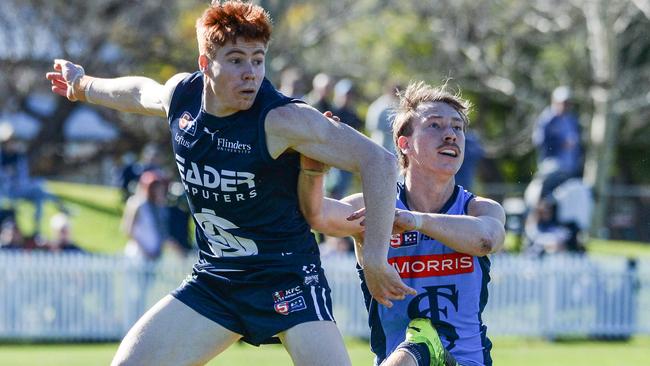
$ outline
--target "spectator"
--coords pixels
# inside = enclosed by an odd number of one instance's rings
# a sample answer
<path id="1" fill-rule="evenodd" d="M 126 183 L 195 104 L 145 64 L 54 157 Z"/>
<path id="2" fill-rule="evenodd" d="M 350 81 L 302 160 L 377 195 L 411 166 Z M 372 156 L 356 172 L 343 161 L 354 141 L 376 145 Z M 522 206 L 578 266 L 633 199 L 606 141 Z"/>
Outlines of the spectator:
<path id="1" fill-rule="evenodd" d="M 43 180 L 30 177 L 28 160 L 26 152 L 26 143 L 16 138 L 14 128 L 8 123 L 0 124 L 0 195 L 8 199 L 13 206 L 16 199 L 24 199 L 33 203 L 35 210 L 33 219 L 35 224 L 35 235 L 38 236 L 42 215 L 42 210 L 44 201 L 49 200 L 57 202 L 60 206 L 58 199 L 44 188 Z"/>
<path id="2" fill-rule="evenodd" d="M 540 198 L 544 197 L 563 182 L 570 178 L 581 175 L 583 158 L 583 153 L 580 139 L 581 133 L 578 117 L 572 110 L 572 94 L 570 88 L 566 86 L 559 86 L 552 92 L 551 105 L 542 112 L 536 123 L 533 134 L 533 142 L 538 152 L 538 174 L 543 182 Z"/>
<path id="3" fill-rule="evenodd" d="M 53 237 L 47 244 L 46 248 L 51 252 L 84 252 L 81 248 L 72 241 L 71 228 L 69 217 L 63 213 L 56 213 L 50 220 L 50 226 Z"/>
<path id="4" fill-rule="evenodd" d="M 168 239 L 166 201 L 167 183 L 160 173 L 153 171 L 143 173 L 140 177 L 136 193 L 127 200 L 123 218 L 123 229 L 129 237 L 124 253 L 129 257 L 145 261 L 157 260 L 161 254 L 164 243 Z"/>
<path id="5" fill-rule="evenodd" d="M 284 70 L 281 75 L 280 86 L 279 91 L 283 94 L 290 97 L 295 98 L 300 98 L 306 93 L 306 89 L 303 75 L 301 71 L 296 68 L 291 67 Z"/>
<path id="6" fill-rule="evenodd" d="M 170 243 L 173 243 L 172 248 L 176 249 L 181 256 L 185 256 L 193 252 L 195 253 L 196 248 L 190 240 L 189 229 L 190 231 L 190 211 L 184 189 L 181 182 L 175 182 L 169 185 L 168 196 L 168 206 L 167 225 L 170 237 Z"/>
<path id="7" fill-rule="evenodd" d="M 398 102 L 397 93 L 400 88 L 398 84 L 387 84 L 384 92 L 381 96 L 371 103 L 368 109 L 366 117 L 365 126 L 372 140 L 389 151 L 395 153 L 391 127 L 394 110 Z"/>
<path id="8" fill-rule="evenodd" d="M 25 241 L 23 236 L 18 226 L 15 221 L 9 219 L 2 222 L 0 229 L 0 249 L 6 250 L 10 249 L 15 250 L 25 249 Z"/>
<path id="9" fill-rule="evenodd" d="M 153 144 L 147 144 L 142 151 L 140 160 L 136 162 L 134 154 L 130 152 L 125 154 L 122 159 L 123 166 L 120 173 L 119 184 L 122 190 L 123 199 L 126 201 L 129 197 L 135 193 L 138 180 L 143 173 L 149 171 L 153 171 L 162 172 L 162 167 L 161 156 L 159 148 Z"/>
<path id="10" fill-rule="evenodd" d="M 305 102 L 306 102 L 321 112 L 332 111 L 332 106 L 330 102 L 330 96 L 332 92 L 332 80 L 330 76 L 324 73 L 319 73 L 312 79 L 312 89 L 304 98 Z"/>
<path id="11" fill-rule="evenodd" d="M 342 79 L 336 83 L 334 90 L 334 99 L 333 112 L 335 116 L 339 117 L 340 121 L 359 131 L 362 126 L 362 122 L 355 110 L 353 105 L 355 96 L 354 86 L 351 80 L 347 79 Z M 328 196 L 337 199 L 343 198 L 346 194 L 352 182 L 353 174 L 350 172 L 335 168 L 332 168 L 327 177 L 327 192 Z"/>
<path id="12" fill-rule="evenodd" d="M 350 255 L 354 253 L 354 244 L 353 240 L 349 237 L 341 237 L 327 236 L 326 240 L 320 244 L 319 249 L 321 254 L 321 258 L 323 258 L 335 256 Z"/>
<path id="13" fill-rule="evenodd" d="M 140 177 L 135 194 L 128 199 L 124 212 L 122 226 L 129 239 L 125 248 L 126 257 L 132 259 L 134 277 L 131 282 L 132 286 L 129 290 L 135 300 L 132 308 L 137 312 L 133 315 L 140 317 L 146 309 L 148 300 L 155 277 L 155 266 L 162 253 L 164 245 L 169 240 L 169 233 L 167 229 L 168 220 L 166 202 L 167 182 L 158 171 L 149 171 L 143 173 Z"/>
<path id="14" fill-rule="evenodd" d="M 566 181 L 557 187 L 549 194 L 542 197 L 533 207 L 527 218 L 525 226 L 525 236 L 527 247 L 527 252 L 536 255 L 551 254 L 561 252 L 576 252 L 581 253 L 585 251 L 583 234 L 589 228 L 593 206 L 593 199 L 590 189 L 579 178 L 573 178 Z"/>
<path id="15" fill-rule="evenodd" d="M 466 138 L 465 153 L 463 162 L 455 177 L 456 184 L 461 186 L 470 192 L 473 188 L 474 179 L 478 165 L 485 153 L 481 143 L 479 135 L 475 131 L 468 130 L 465 135 Z"/>
<path id="16" fill-rule="evenodd" d="M 339 117 L 340 121 L 350 126 L 358 131 L 361 130 L 363 122 L 355 111 L 355 103 L 357 95 L 355 87 L 352 81 L 345 78 L 338 81 L 334 86 L 333 111 L 335 116 Z"/>
<path id="17" fill-rule="evenodd" d="M 137 183 L 139 177 L 142 173 L 141 169 L 137 161 L 136 155 L 132 152 L 127 152 L 122 156 L 121 161 L 122 165 L 119 176 L 119 185 L 121 189 L 123 201 L 126 201 L 135 191 L 135 187 Z"/>

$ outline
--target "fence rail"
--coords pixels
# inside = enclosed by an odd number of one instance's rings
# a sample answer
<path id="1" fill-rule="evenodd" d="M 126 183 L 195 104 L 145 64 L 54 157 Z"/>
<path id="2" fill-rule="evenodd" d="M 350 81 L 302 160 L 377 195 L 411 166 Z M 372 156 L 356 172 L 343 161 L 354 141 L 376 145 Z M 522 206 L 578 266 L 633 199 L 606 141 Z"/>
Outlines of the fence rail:
<path id="1" fill-rule="evenodd" d="M 143 312 L 165 294 L 179 285 L 192 266 L 192 261 L 165 260 L 152 265 L 134 263 L 122 257 L 37 253 L 7 253 L 0 253 L 0 340 L 100 341 L 120 339 Z M 635 334 L 650 334 L 650 261 L 633 261 L 622 258 L 567 257 L 561 256 L 538 259 L 497 254 L 492 259 L 490 294 L 483 318 L 491 335 L 564 336 L 626 337 Z M 367 317 L 358 283 L 354 257 L 326 257 L 323 262 L 333 294 L 334 312 L 342 332 L 347 335 L 364 337 L 368 335 Z"/>

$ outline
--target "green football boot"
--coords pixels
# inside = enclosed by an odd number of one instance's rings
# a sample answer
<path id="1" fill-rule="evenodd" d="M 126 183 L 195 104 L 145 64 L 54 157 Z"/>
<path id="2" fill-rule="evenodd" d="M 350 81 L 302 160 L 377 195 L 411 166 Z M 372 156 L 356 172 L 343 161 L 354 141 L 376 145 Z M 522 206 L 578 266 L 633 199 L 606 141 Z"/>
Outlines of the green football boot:
<path id="1" fill-rule="evenodd" d="M 407 328 L 405 341 L 412 343 L 422 343 L 426 345 L 430 353 L 431 359 L 430 366 L 450 366 L 457 365 L 456 361 L 453 358 L 446 350 L 442 344 L 436 330 L 431 323 L 429 319 L 421 318 L 416 318 L 410 322 Z"/>

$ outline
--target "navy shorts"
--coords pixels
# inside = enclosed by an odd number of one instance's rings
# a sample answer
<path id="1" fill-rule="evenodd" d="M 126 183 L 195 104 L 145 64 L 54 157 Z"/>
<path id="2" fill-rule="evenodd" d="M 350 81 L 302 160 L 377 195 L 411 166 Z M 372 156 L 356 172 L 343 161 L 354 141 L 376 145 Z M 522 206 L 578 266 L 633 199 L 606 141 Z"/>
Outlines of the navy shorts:
<path id="1" fill-rule="evenodd" d="M 257 268 L 216 270 L 209 264 L 196 264 L 192 273 L 171 295 L 205 317 L 234 332 L 243 336 L 243 340 L 256 346 L 266 343 L 277 343 L 276 335 L 299 324 L 312 321 L 334 321 L 332 310 L 331 292 L 320 263 L 309 263 L 305 265 L 277 266 L 266 266 Z"/>

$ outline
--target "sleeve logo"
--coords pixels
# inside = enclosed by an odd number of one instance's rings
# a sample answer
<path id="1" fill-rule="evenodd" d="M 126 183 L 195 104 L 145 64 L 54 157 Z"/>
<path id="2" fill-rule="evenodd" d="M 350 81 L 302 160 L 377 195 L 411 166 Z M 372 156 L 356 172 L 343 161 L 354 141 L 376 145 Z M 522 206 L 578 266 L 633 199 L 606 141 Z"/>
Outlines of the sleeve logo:
<path id="1" fill-rule="evenodd" d="M 183 113 L 179 119 L 179 128 L 183 131 L 193 136 L 195 135 L 196 131 L 196 122 L 195 120 L 190 113 L 186 111 L 187 112 L 183 112 Z"/>

